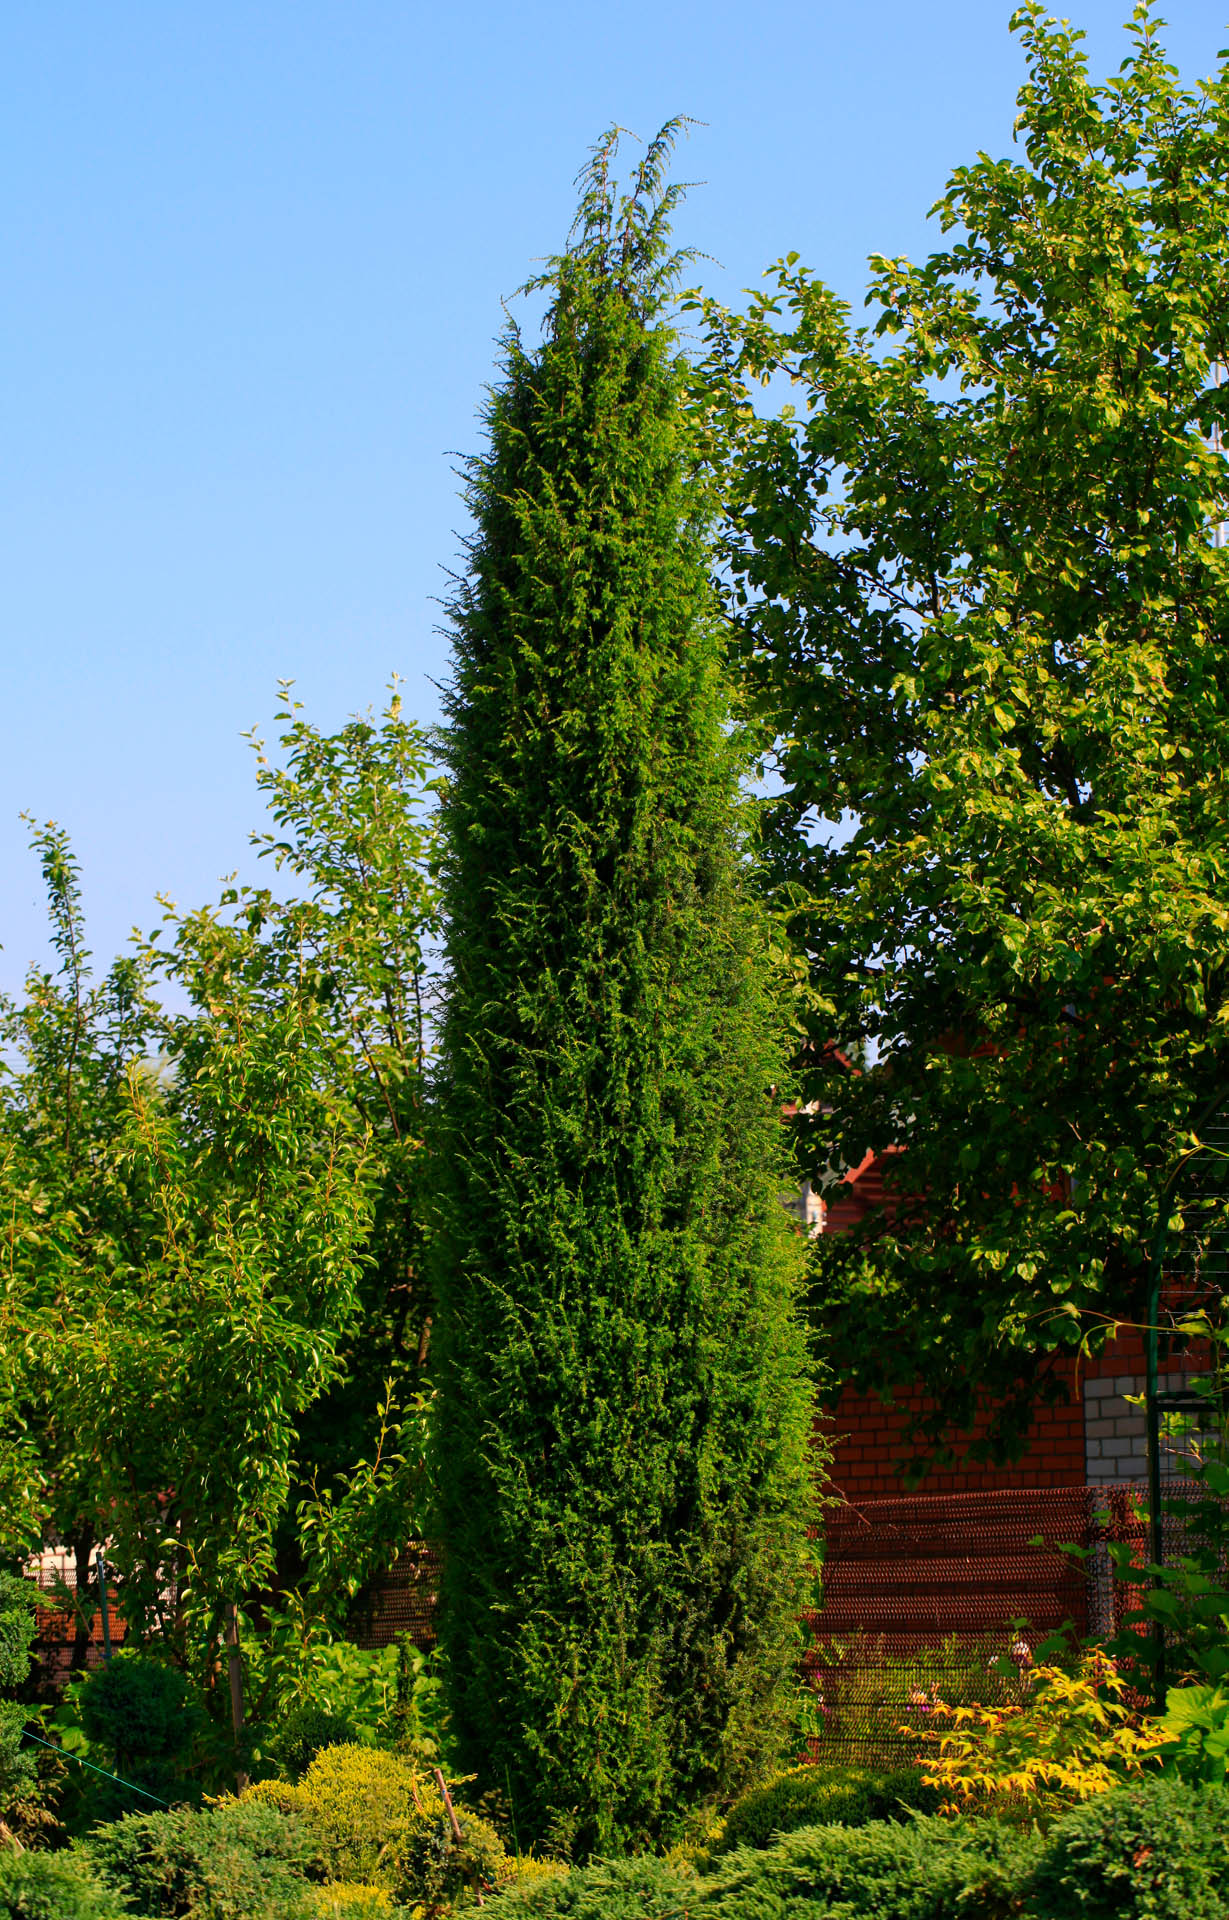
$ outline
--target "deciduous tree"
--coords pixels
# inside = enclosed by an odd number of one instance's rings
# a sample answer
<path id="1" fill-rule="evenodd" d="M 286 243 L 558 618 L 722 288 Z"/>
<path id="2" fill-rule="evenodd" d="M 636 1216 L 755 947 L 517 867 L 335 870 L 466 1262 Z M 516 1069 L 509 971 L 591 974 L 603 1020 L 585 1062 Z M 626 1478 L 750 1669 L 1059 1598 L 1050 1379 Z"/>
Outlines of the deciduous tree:
<path id="1" fill-rule="evenodd" d="M 821 1283 L 847 1374 L 885 1385 L 922 1373 L 940 1394 L 936 1431 L 969 1418 L 979 1388 L 996 1400 L 1000 1440 L 1018 1428 L 1055 1352 L 1121 1317 L 1135 1319 L 1164 1177 L 1227 1068 L 1229 933 L 1229 558 L 1215 531 L 1226 515 L 1221 366 L 1229 349 L 1229 76 L 1188 91 L 1165 60 L 1150 6 L 1135 9 L 1129 57 L 1108 82 L 1090 80 L 1077 34 L 1028 4 L 1014 15 L 1029 61 L 1015 156 L 958 169 L 935 212 L 950 241 L 921 265 L 876 257 L 866 327 L 791 255 L 740 317 L 710 307 L 709 404 L 737 444 L 726 557 L 746 668 L 777 750 L 783 790 L 769 837 L 776 885 L 810 972 L 809 1092 L 820 1108 L 802 1148 L 817 1177 L 892 1145 L 898 1217 L 873 1221 L 869 1251 L 842 1252 Z M 792 380 L 799 406 L 770 419 L 755 412 L 757 381 Z M 827 1042 L 868 1044 L 873 1069 L 850 1074 Z"/>
<path id="2" fill-rule="evenodd" d="M 195 1665 L 232 1605 L 253 1610 L 269 1643 L 260 1666 L 275 1691 L 306 1640 L 340 1626 L 357 1588 L 420 1527 L 427 1324 L 421 1254 L 426 947 L 435 929 L 424 736 L 403 718 L 395 691 L 385 713 L 324 735 L 287 704 L 282 758 L 259 763 L 276 830 L 258 841 L 295 880 L 294 889 L 230 888 L 217 908 L 169 916 L 170 941 L 148 943 L 98 981 L 90 971 L 76 866 L 62 830 L 37 830 L 59 970 L 31 973 L 23 1001 L 0 1007 L 8 1070 L 0 1103 L 0 1178 L 6 1233 L 0 1377 L 12 1403 L 0 1468 L 26 1497 L 5 1546 L 31 1547 L 45 1531 L 76 1547 L 85 1641 L 91 1549 L 106 1538 L 130 1632 Z M 175 982 L 180 1011 L 159 1007 L 150 986 L 159 969 Z"/>

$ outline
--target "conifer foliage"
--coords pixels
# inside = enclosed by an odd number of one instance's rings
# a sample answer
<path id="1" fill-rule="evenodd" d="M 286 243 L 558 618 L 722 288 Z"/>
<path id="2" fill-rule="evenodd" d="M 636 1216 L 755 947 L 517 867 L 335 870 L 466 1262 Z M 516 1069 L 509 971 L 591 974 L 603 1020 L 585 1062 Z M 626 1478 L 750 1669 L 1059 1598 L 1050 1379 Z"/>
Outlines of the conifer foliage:
<path id="1" fill-rule="evenodd" d="M 779 1750 L 790 1702 L 812 1497 L 810 1387 L 794 1301 L 798 1249 L 783 1216 L 779 1124 L 769 1089 L 780 1077 L 781 1023 L 761 913 L 745 884 L 747 829 L 709 563 L 710 498 L 688 434 L 684 368 L 665 314 L 681 257 L 668 252 L 668 222 L 680 190 L 663 182 L 675 124 L 649 146 L 625 195 L 612 186 L 613 132 L 594 152 L 570 246 L 537 284 L 549 297 L 541 345 L 531 350 L 513 328 L 467 487 L 476 530 L 456 599 L 445 821 L 449 981 L 439 1097 L 446 1178 L 436 1252 L 439 1522 L 446 1547 L 444 1634 L 460 1759 L 510 1798 L 520 1833 L 570 1829 L 580 1852 L 651 1841 L 686 1804 L 744 1783 Z"/>

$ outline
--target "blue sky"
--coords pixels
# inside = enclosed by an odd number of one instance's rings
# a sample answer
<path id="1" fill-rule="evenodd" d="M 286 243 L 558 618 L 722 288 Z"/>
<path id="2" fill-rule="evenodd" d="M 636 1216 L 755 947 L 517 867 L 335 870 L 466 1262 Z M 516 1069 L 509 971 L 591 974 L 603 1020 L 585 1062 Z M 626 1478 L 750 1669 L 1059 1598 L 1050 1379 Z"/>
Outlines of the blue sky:
<path id="1" fill-rule="evenodd" d="M 450 449 L 471 450 L 502 302 L 568 231 L 575 173 L 588 146 L 612 120 L 645 134 L 679 111 L 700 118 L 679 165 L 698 185 L 678 226 L 679 239 L 717 257 L 705 280 L 731 298 L 790 247 L 849 298 L 861 298 L 868 252 L 924 252 L 927 212 L 950 170 L 982 149 L 1007 152 L 1023 63 L 999 0 L 880 0 L 875 4 L 639 0 L 426 6 L 415 0 L 161 0 L 100 6 L 41 0 L 0 18 L 0 140 L 5 268 L 0 327 L 5 372 L 0 449 L 0 611 L 5 691 L 0 793 L 0 983 L 13 988 L 44 945 L 39 883 L 18 810 L 67 824 L 82 860 L 93 950 L 104 961 L 157 916 L 158 889 L 189 905 L 214 897 L 220 874 L 252 865 L 245 840 L 260 816 L 242 729 L 272 721 L 278 677 L 293 677 L 311 717 L 328 726 L 379 700 L 390 670 L 404 675 L 407 708 L 431 721 L 447 662 L 436 602 L 463 523 Z M 1168 44 L 1187 81 L 1209 72 L 1228 37 L 1229 0 L 1171 0 Z M 1082 0 L 1071 8 L 1098 72 L 1119 64 L 1128 0 Z"/>

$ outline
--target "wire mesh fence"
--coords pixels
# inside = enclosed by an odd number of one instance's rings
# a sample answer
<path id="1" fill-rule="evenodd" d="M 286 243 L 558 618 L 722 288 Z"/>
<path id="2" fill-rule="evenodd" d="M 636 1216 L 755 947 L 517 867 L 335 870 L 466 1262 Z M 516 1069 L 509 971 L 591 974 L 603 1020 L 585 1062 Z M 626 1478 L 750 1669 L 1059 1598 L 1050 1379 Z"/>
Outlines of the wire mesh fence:
<path id="1" fill-rule="evenodd" d="M 1180 1165 L 1164 1195 L 1153 1273 L 1155 1328 L 1155 1396 L 1161 1452 L 1181 1452 L 1185 1438 L 1214 1429 L 1224 1435 L 1229 1409 L 1229 1386 L 1223 1350 L 1229 1296 L 1229 1107 L 1229 1103 L 1201 1120 L 1198 1130 L 1199 1144 Z"/>
<path id="2" fill-rule="evenodd" d="M 420 1542 L 409 1545 L 388 1570 L 371 1581 L 359 1594 L 350 1615 L 349 1637 L 361 1648 L 379 1648 L 407 1632 L 416 1646 L 425 1651 L 435 1644 L 440 1567 L 439 1553 L 429 1545 Z"/>
<path id="3" fill-rule="evenodd" d="M 807 1617 L 808 1748 L 811 1759 L 832 1764 L 903 1765 L 917 1752 L 940 1699 L 948 1706 L 1001 1705 L 1020 1698 L 1041 1641 L 1064 1632 L 1074 1639 L 1113 1632 L 1139 1596 L 1113 1574 L 1109 1546 L 1123 1542 L 1140 1561 L 1147 1553 L 1147 1485 L 1123 1485 L 890 1497 L 835 1509 L 827 1516 L 822 1608 Z"/>
<path id="4" fill-rule="evenodd" d="M 997 1705 L 1019 1697 L 1038 1646 L 1048 1635 L 1101 1636 L 1113 1633 L 1139 1596 L 1112 1572 L 1109 1547 L 1122 1542 L 1142 1562 L 1149 1548 L 1146 1483 L 904 1496 L 835 1507 L 827 1513 L 821 1609 L 805 1616 L 809 1757 L 829 1763 L 901 1765 L 915 1754 L 939 1698 L 949 1705 Z M 360 1593 L 351 1612 L 347 1636 L 361 1648 L 380 1648 L 405 1633 L 423 1650 L 436 1640 L 440 1559 L 433 1547 L 414 1542 Z M 48 1605 L 39 1614 L 40 1689 L 55 1692 L 73 1670 L 99 1664 L 103 1638 L 96 1580 L 78 1593 L 62 1569 L 42 1575 Z M 109 1589 L 112 1644 L 123 1644 L 123 1582 Z M 1166 1521 L 1167 1559 L 1183 1551 L 1182 1521 Z"/>
<path id="5" fill-rule="evenodd" d="M 44 1597 L 36 1615 L 36 1638 L 32 1649 L 34 1665 L 27 1692 L 39 1699 L 59 1694 L 73 1673 L 96 1668 L 103 1661 L 108 1633 L 113 1650 L 123 1645 L 127 1634 L 123 1578 L 108 1581 L 105 1627 L 96 1575 L 80 1579 L 76 1568 L 64 1553 L 50 1548 L 26 1570 Z M 346 1637 L 362 1649 L 380 1649 L 407 1632 L 414 1645 L 425 1651 L 435 1644 L 440 1562 L 433 1547 L 415 1542 L 403 1550 L 391 1567 L 368 1583 L 353 1602 Z M 175 1612 L 173 1587 L 163 1597 L 169 1613 Z"/>

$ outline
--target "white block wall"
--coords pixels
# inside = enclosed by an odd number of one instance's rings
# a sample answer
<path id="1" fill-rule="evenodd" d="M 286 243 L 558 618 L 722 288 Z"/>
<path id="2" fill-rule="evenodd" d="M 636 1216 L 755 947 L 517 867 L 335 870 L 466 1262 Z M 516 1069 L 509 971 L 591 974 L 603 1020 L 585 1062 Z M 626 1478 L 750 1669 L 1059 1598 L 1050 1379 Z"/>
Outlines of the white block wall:
<path id="1" fill-rule="evenodd" d="M 1127 1396 L 1143 1394 L 1143 1379 L 1137 1376 L 1123 1375 L 1086 1381 L 1084 1387 L 1084 1414 L 1086 1477 L 1089 1484 L 1139 1480 L 1147 1477 L 1146 1421 L 1143 1407 L 1130 1404 Z"/>
<path id="2" fill-rule="evenodd" d="M 1089 1484 L 1147 1480 L 1146 1418 L 1142 1400 L 1145 1382 L 1143 1375 L 1122 1375 L 1085 1381 L 1083 1394 L 1084 1410 L 1086 1477 Z M 1186 1375 L 1174 1374 L 1171 1384 L 1185 1383 Z M 1170 1376 L 1160 1373 L 1159 1382 L 1163 1390 Z M 1137 1398 L 1142 1404 L 1131 1404 Z M 1166 1446 L 1162 1435 L 1163 1454 Z"/>

